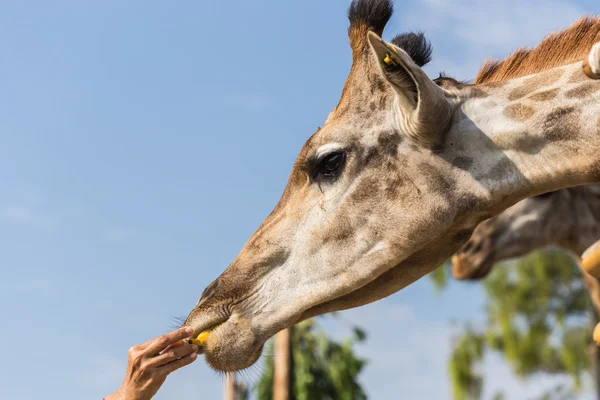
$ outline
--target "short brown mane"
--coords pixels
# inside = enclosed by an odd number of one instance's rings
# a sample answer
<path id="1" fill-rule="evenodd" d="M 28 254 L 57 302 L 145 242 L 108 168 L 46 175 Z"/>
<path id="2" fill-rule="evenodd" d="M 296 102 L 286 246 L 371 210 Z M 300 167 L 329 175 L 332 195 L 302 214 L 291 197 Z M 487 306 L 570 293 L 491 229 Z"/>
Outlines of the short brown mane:
<path id="1" fill-rule="evenodd" d="M 544 38 L 536 48 L 520 48 L 503 60 L 489 60 L 485 62 L 474 81 L 475 84 L 495 82 L 529 75 L 553 68 L 583 60 L 588 54 L 593 44 L 600 40 L 600 16 L 582 18 L 565 30 L 553 33 Z"/>

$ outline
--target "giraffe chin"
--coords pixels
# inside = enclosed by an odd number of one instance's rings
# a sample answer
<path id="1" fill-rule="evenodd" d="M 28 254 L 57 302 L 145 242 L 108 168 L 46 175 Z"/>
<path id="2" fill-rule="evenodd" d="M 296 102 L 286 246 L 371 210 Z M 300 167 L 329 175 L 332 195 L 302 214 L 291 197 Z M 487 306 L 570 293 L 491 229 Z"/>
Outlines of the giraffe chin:
<path id="1" fill-rule="evenodd" d="M 259 359 L 263 349 L 264 341 L 259 339 L 255 334 L 250 321 L 245 318 L 237 316 L 232 316 L 228 320 L 217 327 L 211 333 L 202 349 L 206 361 L 209 366 L 216 370 L 225 372 L 242 370 L 251 366 Z"/>

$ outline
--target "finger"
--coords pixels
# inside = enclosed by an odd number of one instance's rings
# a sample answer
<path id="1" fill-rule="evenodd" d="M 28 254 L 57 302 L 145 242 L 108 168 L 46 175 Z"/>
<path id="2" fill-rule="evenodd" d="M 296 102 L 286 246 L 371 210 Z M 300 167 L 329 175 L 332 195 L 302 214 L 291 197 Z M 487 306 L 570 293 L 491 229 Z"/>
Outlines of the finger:
<path id="1" fill-rule="evenodd" d="M 191 327 L 185 327 L 160 336 L 148 342 L 146 347 L 144 351 L 145 355 L 150 356 L 156 355 L 170 345 L 175 343 L 191 335 L 193 331 Z"/>
<path id="2" fill-rule="evenodd" d="M 152 367 L 158 367 L 167 364 L 180 358 L 185 357 L 193 353 L 196 353 L 198 349 L 198 346 L 189 344 L 188 345 L 180 346 L 173 349 L 168 350 L 159 355 L 152 358 L 148 361 L 148 365 Z"/>
<path id="3" fill-rule="evenodd" d="M 179 347 L 185 345 L 186 343 L 182 340 L 180 340 L 166 347 L 163 351 L 163 353 L 173 348 Z"/>
<path id="4" fill-rule="evenodd" d="M 190 355 L 171 362 L 156 369 L 165 376 L 169 374 L 178 369 L 190 364 L 197 359 L 197 354 L 195 353 L 190 354 Z"/>

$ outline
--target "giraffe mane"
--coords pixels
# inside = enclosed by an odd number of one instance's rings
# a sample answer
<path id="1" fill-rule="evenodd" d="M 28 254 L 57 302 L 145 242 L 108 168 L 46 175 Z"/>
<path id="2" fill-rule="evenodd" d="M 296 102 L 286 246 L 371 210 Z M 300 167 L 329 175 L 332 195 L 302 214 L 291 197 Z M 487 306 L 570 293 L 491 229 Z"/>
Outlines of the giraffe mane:
<path id="1" fill-rule="evenodd" d="M 496 82 L 529 75 L 541 72 L 550 69 L 583 60 L 588 54 L 593 44 L 600 40 L 600 16 L 587 16 L 580 19 L 572 25 L 564 30 L 552 33 L 544 38 L 536 48 L 519 48 L 514 53 L 502 60 L 489 60 L 485 62 L 474 80 L 475 84 Z"/>

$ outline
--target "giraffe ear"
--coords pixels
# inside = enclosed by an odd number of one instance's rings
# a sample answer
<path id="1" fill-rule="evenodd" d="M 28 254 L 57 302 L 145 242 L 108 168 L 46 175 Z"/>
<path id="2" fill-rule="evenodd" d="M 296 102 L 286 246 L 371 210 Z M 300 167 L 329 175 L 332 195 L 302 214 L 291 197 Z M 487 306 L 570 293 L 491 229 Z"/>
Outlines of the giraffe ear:
<path id="1" fill-rule="evenodd" d="M 392 44 L 386 42 L 373 32 L 369 32 L 368 37 L 372 52 L 376 58 L 381 74 L 393 88 L 396 94 L 397 104 L 400 109 L 402 126 L 403 131 L 426 147 L 432 147 L 441 142 L 449 126 L 452 115 L 452 108 L 442 89 L 426 75 L 424 71 L 417 65 L 405 51 Z"/>

